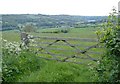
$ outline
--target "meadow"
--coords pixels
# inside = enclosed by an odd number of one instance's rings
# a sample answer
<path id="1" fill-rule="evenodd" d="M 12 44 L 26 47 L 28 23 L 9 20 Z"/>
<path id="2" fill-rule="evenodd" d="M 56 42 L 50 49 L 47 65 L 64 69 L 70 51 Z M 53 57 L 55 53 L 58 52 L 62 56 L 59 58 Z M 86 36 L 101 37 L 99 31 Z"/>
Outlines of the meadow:
<path id="1" fill-rule="evenodd" d="M 33 52 L 23 51 L 26 53 L 21 53 L 19 57 L 18 58 L 15 54 L 14 56 L 12 55 L 8 57 L 7 53 L 6 55 L 5 53 L 6 57 L 3 57 L 3 61 L 5 61 L 8 67 L 7 69 L 9 69 L 9 67 L 11 67 L 13 68 L 9 70 L 16 68 L 18 69 L 18 72 L 14 71 L 15 70 L 11 71 L 15 74 L 11 74 L 11 77 L 8 76 L 9 75 L 5 73 L 4 76 L 6 76 L 5 81 L 9 81 L 26 82 L 95 82 L 96 78 L 92 78 L 94 77 L 93 75 L 94 71 L 91 70 L 91 67 L 95 66 L 98 62 L 95 62 L 84 59 L 80 59 L 76 61 L 84 62 L 84 63 L 89 65 L 90 63 L 90 66 L 87 66 L 83 64 L 77 64 L 66 62 L 60 62 L 52 60 L 46 60 L 38 57 L 44 56 L 42 57 L 46 57 L 49 58 L 53 57 L 47 54 L 43 54 L 39 53 L 40 54 L 34 54 Z M 99 28 L 94 28 L 90 27 L 88 28 L 71 28 L 68 33 L 60 33 L 62 32 L 54 33 L 49 33 L 52 32 L 60 31 L 60 29 L 54 28 L 39 29 L 37 32 L 38 33 L 27 33 L 34 36 L 46 37 L 69 38 L 82 38 L 97 39 L 97 36 L 95 32 L 97 30 L 101 28 L 97 27 Z M 75 52 L 72 51 L 76 50 L 68 46 L 62 46 L 65 44 L 62 42 L 57 43 L 63 45 L 57 45 L 57 44 L 49 47 L 46 49 L 44 50 L 47 50 L 53 53 L 57 54 L 61 53 L 64 55 L 68 56 L 75 53 Z M 2 38 L 5 39 L 10 42 L 20 42 L 20 32 L 16 30 L 12 30 L 14 31 L 3 31 L 2 34 Z M 68 42 L 73 45 L 76 44 L 80 46 L 75 46 L 79 49 L 84 50 L 86 47 L 91 46 L 96 44 L 97 42 L 71 41 Z M 97 52 L 99 53 L 97 54 L 92 53 L 88 53 L 93 57 L 99 59 L 101 58 L 102 54 L 99 54 L 100 53 L 103 53 L 105 50 L 102 48 L 100 48 L 96 49 L 94 48 L 89 51 L 91 52 Z M 39 43 L 39 47 L 40 46 L 44 47 L 48 45 L 46 44 L 42 44 L 43 42 L 50 43 L 54 41 L 55 40 L 48 40 L 40 39 L 36 41 L 40 42 Z M 35 51 L 37 49 L 33 49 L 33 47 L 32 46 L 31 50 Z M 59 59 L 61 59 L 61 56 L 58 56 Z M 22 62 L 16 62 L 16 60 L 20 61 Z M 59 50 L 61 48 L 63 50 Z M 58 48 L 59 48 L 58 51 L 57 48 Z M 8 77 L 8 79 L 6 78 Z M 84 55 L 83 56 L 84 58 Z"/>

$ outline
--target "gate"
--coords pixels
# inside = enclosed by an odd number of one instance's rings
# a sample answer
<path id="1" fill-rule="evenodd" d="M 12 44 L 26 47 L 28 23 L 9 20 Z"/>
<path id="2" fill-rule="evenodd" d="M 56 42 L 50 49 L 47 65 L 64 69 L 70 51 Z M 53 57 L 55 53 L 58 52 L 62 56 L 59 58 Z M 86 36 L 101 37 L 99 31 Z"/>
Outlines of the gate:
<path id="1" fill-rule="evenodd" d="M 103 44 L 98 43 L 98 40 L 97 39 L 85 38 L 73 38 L 69 37 L 69 38 L 51 37 L 32 37 L 32 39 L 30 41 L 29 46 L 30 50 L 34 51 L 39 57 L 47 60 L 55 60 L 61 62 L 67 62 L 79 64 L 83 64 L 88 65 L 96 62 L 101 59 L 101 54 L 103 54 L 104 48 L 100 46 Z"/>

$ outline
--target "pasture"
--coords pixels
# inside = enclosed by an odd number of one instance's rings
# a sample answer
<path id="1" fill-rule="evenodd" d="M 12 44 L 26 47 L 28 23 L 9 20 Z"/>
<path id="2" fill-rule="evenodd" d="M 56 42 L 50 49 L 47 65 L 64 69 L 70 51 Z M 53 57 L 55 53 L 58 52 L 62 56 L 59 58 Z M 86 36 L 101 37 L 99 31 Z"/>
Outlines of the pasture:
<path id="1" fill-rule="evenodd" d="M 43 33 L 41 32 L 47 31 L 45 32 L 53 31 L 57 31 L 60 29 L 54 28 L 48 28 L 44 29 L 40 29 L 37 31 L 41 33 L 29 33 L 30 34 L 34 36 L 34 35 L 37 36 L 42 36 L 57 37 L 73 37 L 77 38 L 75 37 L 80 38 L 97 38 L 97 34 L 96 36 L 95 31 L 101 28 L 97 27 L 99 28 L 95 28 L 89 27 L 91 28 L 71 28 L 69 32 L 70 33 Z M 2 34 L 2 38 L 7 40 L 10 41 L 18 41 L 19 43 L 20 39 L 20 35 L 19 31 L 15 30 L 11 30 L 7 31 L 3 31 Z"/>
<path id="2" fill-rule="evenodd" d="M 25 82 L 96 82 L 94 78 L 92 78 L 92 76 L 94 72 L 90 70 L 90 67 L 92 67 L 96 65 L 98 63 L 93 61 L 84 59 L 75 59 L 75 61 L 79 62 L 83 62 L 83 64 L 76 64 L 67 62 L 60 62 L 52 60 L 48 60 L 42 59 L 41 58 L 38 60 L 42 62 L 43 63 L 39 64 L 43 66 L 39 69 L 28 72 L 26 70 L 25 74 L 24 74 L 17 76 L 18 78 L 14 81 Z M 96 29 L 97 30 L 101 28 L 94 28 L 90 27 L 92 28 L 71 28 L 68 33 L 49 33 L 51 32 L 58 31 L 61 29 L 53 28 L 39 29 L 38 32 L 40 33 L 28 33 L 31 35 L 41 37 L 61 38 L 75 38 L 79 39 L 82 38 L 93 39 L 97 39 L 97 35 L 95 33 Z M 76 50 L 67 45 L 67 47 L 64 42 L 58 42 L 42 51 L 43 53 L 39 53 L 35 54 L 38 58 L 40 57 L 44 57 L 49 58 L 53 57 L 49 54 L 45 54 L 44 52 L 46 51 L 46 50 L 55 54 L 60 54 L 64 55 L 63 57 L 62 57 L 58 55 L 57 58 L 59 59 L 63 59 L 66 55 L 66 57 L 72 55 L 76 53 Z M 20 42 L 20 34 L 18 31 L 14 30 L 15 31 L 3 31 L 2 34 L 2 38 L 7 40 L 11 42 L 17 41 L 15 42 Z M 83 50 L 88 47 L 93 45 L 97 44 L 97 42 L 91 41 L 77 41 L 71 40 L 67 42 L 72 45 L 76 45 L 76 48 L 82 50 Z M 100 48 L 94 48 L 90 50 L 89 50 L 88 54 L 94 58 L 99 59 L 101 58 L 102 54 L 105 50 L 106 49 Z M 37 43 L 38 42 L 40 43 L 36 45 L 39 47 L 40 46 L 45 47 L 50 43 L 54 42 L 54 40 L 46 39 L 36 39 Z M 34 51 L 33 52 L 39 49 L 33 46 L 29 48 Z M 82 57 L 86 56 L 83 53 Z M 28 65 L 23 65 L 23 67 L 26 66 Z M 87 64 L 87 66 L 85 65 L 84 64 Z M 31 44 L 33 44 L 32 42 Z M 88 66 L 89 65 L 91 66 Z"/>

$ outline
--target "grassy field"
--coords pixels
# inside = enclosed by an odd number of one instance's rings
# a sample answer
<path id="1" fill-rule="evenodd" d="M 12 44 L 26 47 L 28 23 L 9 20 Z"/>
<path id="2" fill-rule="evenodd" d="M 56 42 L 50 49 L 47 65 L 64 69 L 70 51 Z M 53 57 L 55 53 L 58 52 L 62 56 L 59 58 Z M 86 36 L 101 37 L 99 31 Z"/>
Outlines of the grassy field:
<path id="1" fill-rule="evenodd" d="M 32 72 L 25 74 L 26 75 L 22 74 L 23 75 L 19 77 L 21 78 L 15 81 L 34 82 L 91 82 L 95 81 L 91 79 L 93 79 L 92 76 L 94 72 L 89 70 L 89 67 L 91 66 L 86 66 L 81 64 L 65 63 L 55 61 L 51 61 L 43 60 L 44 62 L 44 67 L 43 67 L 39 70 L 35 70 Z M 45 31 L 51 32 L 49 31 L 57 31 L 60 29 L 53 28 L 51 29 L 41 29 L 37 31 L 40 33 L 29 33 L 30 35 L 37 36 L 58 37 L 57 38 L 63 37 L 66 38 L 70 37 L 73 38 L 86 38 L 97 39 L 96 33 L 94 32 L 100 28 L 71 28 L 68 33 L 41 33 Z M 63 42 L 59 42 L 58 44 L 63 44 L 58 46 L 56 42 L 56 45 L 52 45 L 52 46 L 44 50 L 48 50 L 50 52 L 57 54 L 61 54 L 62 51 L 62 54 L 67 56 L 72 55 L 76 53 L 76 52 L 77 51 L 73 52 L 75 49 L 68 46 L 63 46 L 64 44 Z M 16 42 L 20 42 L 20 33 L 17 31 L 3 31 L 2 34 L 2 38 L 7 40 L 11 42 L 18 41 Z M 98 42 L 89 42 L 71 41 L 67 41 L 71 44 L 80 44 L 80 46 L 76 46 L 78 49 L 83 50 L 87 47 L 95 44 Z M 103 52 L 104 50 L 105 49 L 99 48 L 97 49 L 93 48 L 87 53 L 92 52 Z M 86 63 L 95 64 L 96 62 L 91 61 L 83 59 L 80 59 L 76 61 L 78 61 Z M 51 58 L 52 56 L 44 54 L 37 54 L 38 58 L 40 56 Z M 89 54 L 93 57 L 95 58 L 99 58 L 102 56 L 99 54 Z M 48 40 L 40 39 L 39 42 L 50 42 L 50 43 L 54 41 L 55 40 Z M 44 47 L 48 45 L 46 44 L 39 44 L 39 46 L 40 46 Z M 58 56 L 59 59 L 61 59 L 61 56 Z M 57 48 L 61 49 L 63 50 L 57 50 Z M 63 56 L 62 60 L 64 58 Z M 85 56 L 84 54 L 83 57 Z"/>
<path id="2" fill-rule="evenodd" d="M 40 33 L 40 34 L 35 34 L 35 35 L 38 35 L 38 36 L 52 36 L 52 37 L 77 37 L 77 38 L 96 38 L 96 35 L 95 32 L 98 28 L 95 29 L 95 28 L 72 28 L 69 30 L 69 33 Z M 51 28 L 51 29 L 40 29 L 39 32 L 44 32 L 44 31 L 55 31 L 60 30 L 55 28 L 55 29 L 53 29 Z M 34 34 L 33 35 L 34 35 Z"/>
<path id="3" fill-rule="evenodd" d="M 90 27 L 92 28 L 71 28 L 69 32 L 70 33 L 43 33 L 41 32 L 48 31 L 56 31 L 60 29 L 52 28 L 48 29 L 50 28 L 42 29 L 40 29 L 37 31 L 41 33 L 29 33 L 36 36 L 42 36 L 57 37 L 70 37 L 85 38 L 97 38 L 96 34 L 95 33 L 96 30 L 100 28 L 94 28 Z M 20 39 L 20 35 L 19 31 L 13 30 L 15 31 L 3 31 L 2 33 L 2 37 L 3 39 L 7 39 L 9 41 L 19 41 Z"/>
<path id="4" fill-rule="evenodd" d="M 17 41 L 15 42 L 20 42 L 20 33 L 16 31 L 3 31 L 2 34 L 2 38 L 7 40 L 11 42 Z"/>

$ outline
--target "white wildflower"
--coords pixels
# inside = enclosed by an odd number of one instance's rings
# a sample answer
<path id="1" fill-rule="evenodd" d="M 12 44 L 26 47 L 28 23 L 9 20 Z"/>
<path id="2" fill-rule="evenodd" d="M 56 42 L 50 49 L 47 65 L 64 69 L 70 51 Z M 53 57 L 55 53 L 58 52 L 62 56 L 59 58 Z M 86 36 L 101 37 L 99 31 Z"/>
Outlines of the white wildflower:
<path id="1" fill-rule="evenodd" d="M 100 61 L 97 61 L 97 64 L 100 64 Z"/>
<path id="2" fill-rule="evenodd" d="M 7 43 L 6 42 L 8 41 L 4 39 L 3 38 L 3 42 Z"/>
<path id="3" fill-rule="evenodd" d="M 31 42 L 35 42 L 35 40 L 33 39 L 31 39 Z"/>
<path id="4" fill-rule="evenodd" d="M 19 54 L 21 52 L 21 48 L 19 46 L 21 45 L 17 42 L 8 42 L 8 41 L 3 39 L 2 49 L 3 47 L 3 49 L 7 49 L 9 54 L 13 54 L 11 53 L 15 54 Z"/>
<path id="5" fill-rule="evenodd" d="M 34 37 L 32 35 L 28 35 L 28 39 L 30 39 Z"/>

